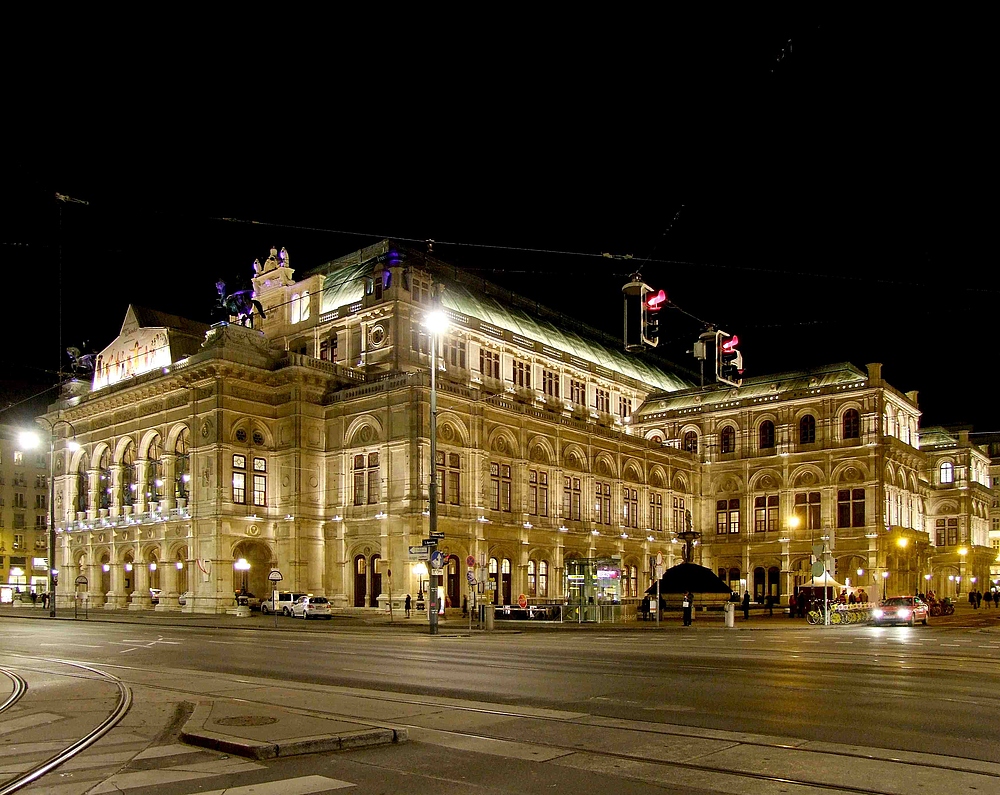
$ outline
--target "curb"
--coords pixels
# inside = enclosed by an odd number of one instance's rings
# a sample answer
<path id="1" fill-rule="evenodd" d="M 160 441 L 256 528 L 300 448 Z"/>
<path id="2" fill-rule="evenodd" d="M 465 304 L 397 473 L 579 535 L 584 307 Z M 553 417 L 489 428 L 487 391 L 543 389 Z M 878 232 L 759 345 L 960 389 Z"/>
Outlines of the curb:
<path id="1" fill-rule="evenodd" d="M 179 735 L 185 743 L 257 760 L 402 743 L 408 740 L 407 729 L 365 726 L 360 728 L 328 733 L 296 735 L 296 724 L 300 725 L 299 731 L 308 732 L 321 722 L 349 723 L 288 713 L 283 710 L 272 710 L 267 719 L 273 727 L 267 731 L 287 733 L 294 735 L 282 740 L 262 739 L 239 735 L 238 723 L 232 731 L 224 732 L 215 729 L 222 721 L 214 716 L 221 702 L 210 702 L 198 704 Z M 242 705 L 225 704 L 229 711 L 247 711 Z M 252 720 L 253 716 L 245 716 L 251 718 L 247 726 L 260 726 Z"/>

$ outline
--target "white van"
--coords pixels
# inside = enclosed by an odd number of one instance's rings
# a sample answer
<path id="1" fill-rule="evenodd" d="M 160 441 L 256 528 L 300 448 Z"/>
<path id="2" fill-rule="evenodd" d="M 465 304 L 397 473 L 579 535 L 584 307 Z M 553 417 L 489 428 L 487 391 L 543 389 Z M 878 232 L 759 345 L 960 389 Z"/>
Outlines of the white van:
<path id="1" fill-rule="evenodd" d="M 277 602 L 275 603 L 274 593 L 270 598 L 261 601 L 260 605 L 260 609 L 263 614 L 276 613 L 287 616 L 292 616 L 291 605 L 302 596 L 309 594 L 302 592 L 278 591 L 277 594 Z"/>

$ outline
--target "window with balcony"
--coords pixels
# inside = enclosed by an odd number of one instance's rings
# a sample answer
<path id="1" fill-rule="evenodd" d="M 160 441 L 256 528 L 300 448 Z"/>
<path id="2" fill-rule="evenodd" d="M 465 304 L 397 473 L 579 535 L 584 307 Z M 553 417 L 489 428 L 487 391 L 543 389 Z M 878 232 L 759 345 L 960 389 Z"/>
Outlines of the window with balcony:
<path id="1" fill-rule="evenodd" d="M 950 462 L 943 462 L 940 466 L 940 484 L 950 484 L 954 482 L 954 465 Z"/>
<path id="2" fill-rule="evenodd" d="M 380 499 L 380 468 L 379 453 L 374 452 L 367 454 L 356 454 L 353 458 L 353 504 L 357 506 L 378 503 Z"/>
<path id="3" fill-rule="evenodd" d="M 553 371 L 543 370 L 542 376 L 543 380 L 543 392 L 546 396 L 554 398 L 559 398 L 560 393 L 559 388 L 559 374 Z"/>
<path id="4" fill-rule="evenodd" d="M 500 356 L 498 352 L 488 350 L 480 348 L 480 371 L 484 377 L 499 379 L 501 377 L 500 368 Z"/>
<path id="5" fill-rule="evenodd" d="M 598 412 L 609 413 L 610 411 L 610 391 L 600 388 L 595 388 L 595 408 Z"/>
<path id="6" fill-rule="evenodd" d="M 530 363 L 517 360 L 512 361 L 512 381 L 515 386 L 527 389 L 531 389 L 531 367 Z"/>
<path id="7" fill-rule="evenodd" d="M 572 379 L 570 381 L 570 391 L 571 401 L 574 405 L 581 406 L 586 406 L 586 383 Z"/>

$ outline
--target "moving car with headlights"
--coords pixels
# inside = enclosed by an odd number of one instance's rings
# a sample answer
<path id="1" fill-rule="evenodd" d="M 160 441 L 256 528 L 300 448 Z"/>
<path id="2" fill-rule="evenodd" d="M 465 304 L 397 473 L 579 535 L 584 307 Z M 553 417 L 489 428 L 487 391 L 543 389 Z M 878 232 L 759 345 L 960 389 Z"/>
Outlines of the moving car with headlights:
<path id="1" fill-rule="evenodd" d="M 873 611 L 872 616 L 872 621 L 876 626 L 900 624 L 907 624 L 912 627 L 918 621 L 927 626 L 930 610 L 929 605 L 917 596 L 899 596 L 883 599 Z"/>
<path id="2" fill-rule="evenodd" d="M 291 613 L 292 617 L 301 617 L 308 620 L 310 618 L 320 618 L 331 619 L 333 614 L 327 597 L 306 595 L 301 597 L 291 605 Z"/>

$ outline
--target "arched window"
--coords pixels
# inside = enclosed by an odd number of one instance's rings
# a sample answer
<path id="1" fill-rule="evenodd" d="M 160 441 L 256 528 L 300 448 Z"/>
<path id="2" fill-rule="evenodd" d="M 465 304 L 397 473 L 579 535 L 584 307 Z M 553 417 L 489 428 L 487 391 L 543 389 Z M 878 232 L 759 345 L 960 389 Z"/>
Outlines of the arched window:
<path id="1" fill-rule="evenodd" d="M 527 596 L 534 597 L 537 595 L 537 573 L 536 562 L 533 560 L 529 560 L 527 567 Z"/>
<path id="2" fill-rule="evenodd" d="M 815 419 L 812 415 L 808 414 L 801 418 L 799 425 L 799 444 L 810 444 L 815 442 L 816 438 L 816 424 Z"/>
<path id="3" fill-rule="evenodd" d="M 689 431 L 684 434 L 683 441 L 683 449 L 688 452 L 694 453 L 698 453 L 698 434 L 694 431 Z"/>
<path id="4" fill-rule="evenodd" d="M 190 475 L 189 442 L 188 429 L 185 427 L 178 436 L 174 446 L 175 461 L 174 470 L 174 486 L 175 498 L 182 499 L 187 499 L 189 490 Z"/>
<path id="5" fill-rule="evenodd" d="M 144 488 L 145 497 L 147 502 L 159 501 L 163 495 L 162 462 L 162 443 L 160 437 L 156 436 L 150 443 L 146 451 L 146 474 Z"/>
<path id="6" fill-rule="evenodd" d="M 538 597 L 548 597 L 548 592 L 547 584 L 548 582 L 548 571 L 549 565 L 547 561 L 543 560 L 538 563 Z"/>
<path id="7" fill-rule="evenodd" d="M 843 439 L 856 439 L 860 438 L 860 417 L 859 412 L 855 409 L 848 409 L 843 416 Z"/>
<path id="8" fill-rule="evenodd" d="M 111 506 L 113 492 L 112 487 L 111 452 L 109 448 L 105 448 L 101 455 L 98 465 L 98 492 L 97 497 L 99 509 L 109 509 Z"/>
<path id="9" fill-rule="evenodd" d="M 950 462 L 943 462 L 940 467 L 940 482 L 943 484 L 949 484 L 954 482 L 954 465 Z"/>
<path id="10" fill-rule="evenodd" d="M 735 429 L 731 426 L 726 426 L 721 430 L 720 437 L 720 452 L 724 454 L 735 452 L 735 438 L 736 440 Z"/>
<path id="11" fill-rule="evenodd" d="M 759 448 L 762 450 L 772 449 L 775 445 L 775 430 L 774 423 L 769 420 L 764 420 L 759 427 Z"/>
<path id="12" fill-rule="evenodd" d="M 135 446 L 130 444 L 126 449 L 123 455 L 121 465 L 121 481 L 119 485 L 119 501 L 122 506 L 130 506 L 134 505 L 138 489 L 136 466 L 135 465 Z"/>

